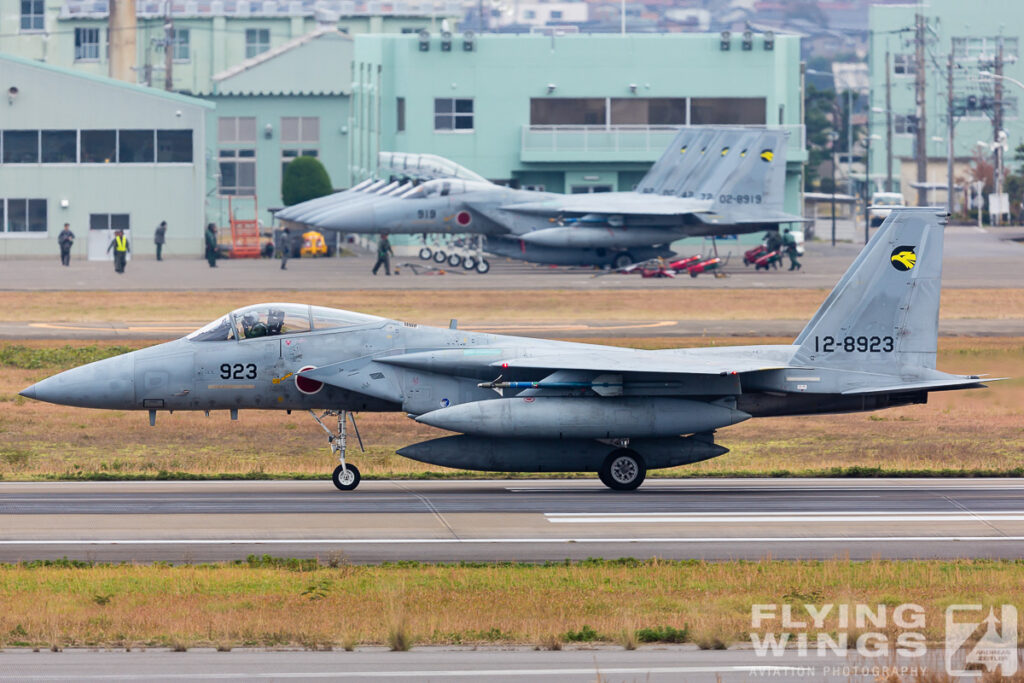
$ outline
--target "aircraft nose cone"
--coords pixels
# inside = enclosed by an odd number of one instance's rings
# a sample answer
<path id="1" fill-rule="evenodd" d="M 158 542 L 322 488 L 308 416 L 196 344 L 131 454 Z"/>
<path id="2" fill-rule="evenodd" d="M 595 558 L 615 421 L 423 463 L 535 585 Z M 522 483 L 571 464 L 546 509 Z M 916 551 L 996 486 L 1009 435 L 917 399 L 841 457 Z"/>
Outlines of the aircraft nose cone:
<path id="1" fill-rule="evenodd" d="M 318 223 L 321 227 L 333 229 L 345 232 L 359 232 L 370 233 L 379 231 L 373 206 L 355 206 L 351 207 L 340 207 L 334 212 L 322 218 Z"/>
<path id="2" fill-rule="evenodd" d="M 22 396 L 51 403 L 81 407 L 115 409 L 129 409 L 134 407 L 134 360 L 131 353 L 99 361 L 80 367 L 71 369 L 41 381 L 20 392 Z"/>

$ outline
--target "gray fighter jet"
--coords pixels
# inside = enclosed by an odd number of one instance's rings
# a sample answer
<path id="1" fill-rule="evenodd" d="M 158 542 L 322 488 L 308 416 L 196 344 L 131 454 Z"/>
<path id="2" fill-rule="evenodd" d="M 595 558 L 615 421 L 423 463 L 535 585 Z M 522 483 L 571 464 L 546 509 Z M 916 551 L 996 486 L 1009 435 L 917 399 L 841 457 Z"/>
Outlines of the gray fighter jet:
<path id="1" fill-rule="evenodd" d="M 563 265 L 601 265 L 619 268 L 656 257 L 671 257 L 670 243 L 683 237 L 720 235 L 762 231 L 805 219 L 784 212 L 786 130 L 744 127 L 684 127 L 634 191 L 576 195 L 528 191 L 496 185 L 450 161 L 430 156 L 381 154 L 380 175 L 430 181 L 417 185 L 410 181 L 367 180 L 349 191 L 300 203 L 277 212 L 276 217 L 287 225 L 352 233 L 465 234 L 484 236 L 478 248 L 489 253 L 533 262 Z M 476 255 L 437 254 L 435 260 L 486 273 L 490 266 L 477 250 Z M 420 257 L 434 256 L 425 244 Z"/>
<path id="2" fill-rule="evenodd" d="M 900 209 L 891 214 L 793 344 L 650 351 L 514 337 L 428 327 L 349 312 L 299 304 L 259 304 L 234 311 L 182 339 L 71 369 L 21 391 L 26 397 L 67 405 L 119 410 L 149 410 L 151 423 L 161 410 L 229 410 L 235 419 L 240 409 L 308 410 L 327 432 L 332 451 L 341 459 L 332 479 L 339 489 L 352 490 L 359 484 L 359 470 L 346 460 L 347 424 L 352 411 L 402 411 L 418 422 L 459 433 L 401 448 L 400 455 L 441 466 L 476 470 L 530 472 L 596 471 L 607 486 L 621 491 L 637 488 L 649 470 L 699 462 L 728 452 L 713 439 L 715 430 L 755 417 L 865 411 L 926 402 L 930 391 L 983 387 L 980 377 L 949 374 L 936 370 L 937 333 L 945 217 L 938 209 Z M 339 419 L 336 433 L 322 423 L 327 415 Z"/>

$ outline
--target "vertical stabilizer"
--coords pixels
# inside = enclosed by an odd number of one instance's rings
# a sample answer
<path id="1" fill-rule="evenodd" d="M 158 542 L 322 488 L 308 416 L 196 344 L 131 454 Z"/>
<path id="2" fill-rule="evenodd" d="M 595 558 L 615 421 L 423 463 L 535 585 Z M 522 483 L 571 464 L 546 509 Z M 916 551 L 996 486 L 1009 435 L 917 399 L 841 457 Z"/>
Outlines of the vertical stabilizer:
<path id="1" fill-rule="evenodd" d="M 937 208 L 907 208 L 893 211 L 847 271 L 794 343 L 800 347 L 794 358 L 795 364 L 833 367 L 889 374 L 905 374 L 906 369 L 935 368 L 937 344 L 945 212 Z"/>

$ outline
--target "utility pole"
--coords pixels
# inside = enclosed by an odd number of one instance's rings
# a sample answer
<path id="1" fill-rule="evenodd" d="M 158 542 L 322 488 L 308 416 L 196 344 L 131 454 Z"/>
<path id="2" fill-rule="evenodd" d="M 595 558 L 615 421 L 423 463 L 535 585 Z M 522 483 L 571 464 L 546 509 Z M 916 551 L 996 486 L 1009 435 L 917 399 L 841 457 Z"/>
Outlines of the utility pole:
<path id="1" fill-rule="evenodd" d="M 885 60 L 886 82 L 885 108 L 886 112 L 886 152 L 887 156 L 886 160 L 887 170 L 885 191 L 892 192 L 894 187 L 893 182 L 893 117 L 891 97 L 891 75 L 890 54 L 887 50 Z"/>
<path id="2" fill-rule="evenodd" d="M 869 102 L 867 120 L 866 150 L 865 165 L 864 217 L 864 231 L 865 245 L 869 241 L 870 221 L 870 212 L 871 196 L 873 192 L 873 186 L 871 178 L 871 141 L 872 133 L 871 98 L 869 93 Z"/>
<path id="3" fill-rule="evenodd" d="M 1003 45 L 1002 35 L 998 39 L 998 48 L 996 53 L 994 69 L 995 76 L 994 81 L 994 108 L 993 117 L 995 162 L 995 190 L 997 210 L 992 216 L 993 225 L 1001 225 L 1003 158 L 1003 142 L 1002 138 L 1003 120 Z"/>
<path id="4" fill-rule="evenodd" d="M 925 44 L 926 32 L 925 17 L 919 8 L 915 18 L 915 90 L 917 110 L 916 149 L 917 182 L 918 206 L 924 206 L 928 205 L 927 180 L 927 138 L 926 111 L 925 56 Z"/>
<path id="5" fill-rule="evenodd" d="M 948 121 L 947 132 L 947 213 L 952 215 L 954 206 L 954 180 L 953 176 L 954 154 L 954 81 L 953 77 L 954 69 L 952 45 L 947 60 L 947 117 Z"/>
<path id="6" fill-rule="evenodd" d="M 852 124 L 852 108 L 853 104 L 852 95 L 852 88 L 848 87 L 847 91 L 847 107 L 846 116 L 847 138 L 847 186 L 848 194 L 853 195 L 852 160 L 853 131 Z M 848 83 L 848 86 L 852 84 Z"/>
<path id="7" fill-rule="evenodd" d="M 175 46 L 173 18 L 172 13 L 172 0 L 167 0 L 165 7 L 164 40 L 164 67 L 165 71 L 164 78 L 164 89 L 167 91 L 173 91 L 173 62 Z"/>

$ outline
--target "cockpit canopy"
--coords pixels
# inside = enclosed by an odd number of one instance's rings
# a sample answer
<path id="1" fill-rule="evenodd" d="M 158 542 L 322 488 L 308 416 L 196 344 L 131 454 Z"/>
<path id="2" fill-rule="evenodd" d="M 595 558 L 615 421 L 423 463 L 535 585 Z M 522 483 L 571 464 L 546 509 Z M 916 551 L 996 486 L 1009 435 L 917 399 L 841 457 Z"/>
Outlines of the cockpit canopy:
<path id="1" fill-rule="evenodd" d="M 273 336 L 297 334 L 317 330 L 343 328 L 379 321 L 378 317 L 330 308 L 302 304 L 280 303 L 269 303 L 240 308 L 206 325 L 185 337 L 192 341 L 214 341 L 241 340 Z"/>
<path id="2" fill-rule="evenodd" d="M 441 178 L 431 180 L 406 191 L 399 196 L 403 199 L 418 199 L 459 195 L 480 189 L 493 188 L 492 184 L 456 179 Z"/>

